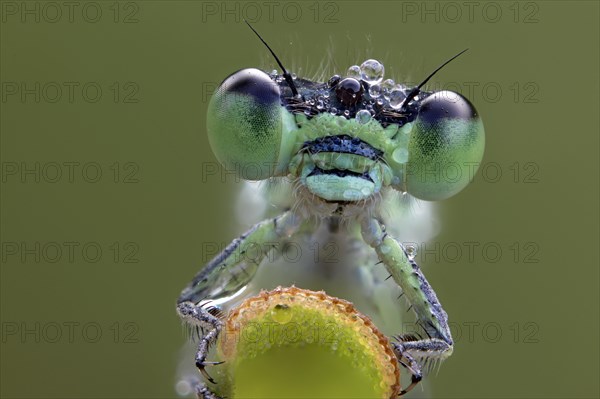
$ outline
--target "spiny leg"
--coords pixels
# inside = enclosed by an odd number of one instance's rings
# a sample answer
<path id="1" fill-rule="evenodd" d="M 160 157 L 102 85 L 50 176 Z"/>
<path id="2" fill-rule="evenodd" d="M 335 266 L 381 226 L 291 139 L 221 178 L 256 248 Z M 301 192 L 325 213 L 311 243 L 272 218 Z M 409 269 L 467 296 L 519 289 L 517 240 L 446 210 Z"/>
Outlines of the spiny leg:
<path id="1" fill-rule="evenodd" d="M 209 382 L 216 383 L 205 370 L 205 365 L 216 365 L 222 362 L 207 362 L 206 357 L 210 348 L 217 340 L 223 325 L 222 316 L 217 307 L 207 308 L 207 301 L 218 299 L 232 295 L 248 284 L 256 272 L 260 264 L 270 251 L 283 240 L 296 232 L 300 224 L 299 218 L 293 212 L 286 212 L 278 217 L 260 222 L 230 244 L 219 254 L 201 269 L 180 295 L 177 305 L 177 311 L 182 320 L 201 331 L 201 335 L 196 355 L 196 365 L 201 373 Z M 197 395 L 209 399 L 218 397 L 202 384 L 197 386 Z M 253 250 L 253 256 L 248 256 L 249 250 Z"/>
<path id="2" fill-rule="evenodd" d="M 229 296 L 234 294 L 247 285 L 255 274 L 260 264 L 270 251 L 277 246 L 281 247 L 282 239 L 289 237 L 297 231 L 301 221 L 297 215 L 289 211 L 277 217 L 260 222 L 239 237 L 233 240 L 229 245 L 202 268 L 183 291 L 178 299 L 178 303 L 189 302 L 197 303 L 203 300 L 213 300 Z"/>
<path id="3" fill-rule="evenodd" d="M 195 360 L 196 366 L 205 378 L 214 384 L 215 382 L 205 370 L 205 365 L 215 365 L 223 362 L 206 362 L 206 358 L 209 348 L 215 343 L 222 328 L 223 323 L 222 320 L 209 313 L 210 312 L 200 305 L 196 305 L 191 302 L 182 302 L 177 305 L 177 311 L 182 320 L 186 322 L 191 326 L 199 328 L 202 333 L 199 341 Z"/>
<path id="4" fill-rule="evenodd" d="M 400 393 L 402 395 L 410 391 L 422 378 L 421 367 L 415 358 L 434 359 L 443 359 L 451 355 L 453 348 L 453 342 L 447 320 L 447 315 L 443 309 L 436 295 L 418 266 L 408 254 L 404 246 L 385 232 L 385 228 L 376 218 L 364 218 L 361 223 L 361 229 L 363 238 L 376 252 L 379 259 L 384 265 L 394 280 L 401 288 L 418 318 L 418 322 L 427 334 L 429 338 L 423 339 L 407 335 L 397 337 L 399 342 L 393 344 L 398 361 L 412 373 L 412 383 Z"/>

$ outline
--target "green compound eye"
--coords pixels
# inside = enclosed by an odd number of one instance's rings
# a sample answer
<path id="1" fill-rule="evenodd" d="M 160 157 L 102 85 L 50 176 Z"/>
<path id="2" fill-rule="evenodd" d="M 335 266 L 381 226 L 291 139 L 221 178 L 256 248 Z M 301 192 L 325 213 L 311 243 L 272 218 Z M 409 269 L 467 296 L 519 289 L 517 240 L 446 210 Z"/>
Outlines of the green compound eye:
<path id="1" fill-rule="evenodd" d="M 225 79 L 211 99 L 208 107 L 207 126 L 210 145 L 217 158 L 226 169 L 235 170 L 241 178 L 249 180 L 260 180 L 286 173 L 290 155 L 284 146 L 293 141 L 289 136 L 296 127 L 293 116 L 281 104 L 279 86 L 265 73 L 257 69 L 250 68 L 238 71 Z"/>
<path id="2" fill-rule="evenodd" d="M 445 199 L 454 195 L 463 189 L 471 180 L 483 156 L 485 140 L 483 124 L 474 106 L 465 97 L 450 91 L 440 91 L 429 96 L 421 103 L 409 143 L 409 157 L 406 180 L 408 193 L 420 199 L 432 201 Z"/>

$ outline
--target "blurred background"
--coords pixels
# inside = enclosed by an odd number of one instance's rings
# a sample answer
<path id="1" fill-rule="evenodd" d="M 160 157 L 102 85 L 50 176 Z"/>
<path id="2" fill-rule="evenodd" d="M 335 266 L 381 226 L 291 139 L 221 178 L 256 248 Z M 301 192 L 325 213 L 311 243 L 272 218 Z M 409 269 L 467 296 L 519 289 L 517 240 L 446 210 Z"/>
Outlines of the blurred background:
<path id="1" fill-rule="evenodd" d="M 432 398 L 590 398 L 599 396 L 599 261 L 598 256 L 599 4 L 593 1 L 467 2 L 376 1 L 282 2 L 107 1 L 73 2 L 1 1 L 1 143 L 1 350 L 0 393 L 3 398 L 174 398 L 175 372 L 185 338 L 174 308 L 177 295 L 201 265 L 248 226 L 233 217 L 239 183 L 233 175 L 222 175 L 210 150 L 205 130 L 206 106 L 211 93 L 228 74 L 244 67 L 276 68 L 275 63 L 241 20 L 247 18 L 273 47 L 289 70 L 310 78 L 324 71 L 341 73 L 370 57 L 385 64 L 387 77 L 414 83 L 451 56 L 467 47 L 471 50 L 437 74 L 428 87 L 458 90 L 476 104 L 486 127 L 486 151 L 482 166 L 469 188 L 440 204 L 440 234 L 418 251 L 417 258 L 449 315 L 456 343 L 453 356 L 427 380 Z"/>

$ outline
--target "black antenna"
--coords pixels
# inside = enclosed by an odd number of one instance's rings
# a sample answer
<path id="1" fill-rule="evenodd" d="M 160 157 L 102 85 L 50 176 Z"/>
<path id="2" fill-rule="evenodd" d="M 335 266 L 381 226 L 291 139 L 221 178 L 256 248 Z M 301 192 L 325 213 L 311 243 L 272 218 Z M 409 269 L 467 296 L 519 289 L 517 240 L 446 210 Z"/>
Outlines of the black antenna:
<path id="1" fill-rule="evenodd" d="M 417 95 L 419 94 L 421 87 L 425 85 L 436 73 L 449 63 L 468 50 L 467 48 L 454 56 L 445 62 L 431 73 L 428 77 L 423 80 L 419 85 L 412 89 L 405 99 L 402 105 L 399 109 L 402 111 L 407 104 Z"/>
<path id="2" fill-rule="evenodd" d="M 287 83 L 290 87 L 294 96 L 298 96 L 298 92 L 291 75 L 287 71 L 279 59 L 274 52 L 270 47 L 254 28 L 245 20 L 244 21 L 248 26 L 256 35 L 267 48 L 271 53 L 282 70 L 283 71 L 283 75 Z"/>

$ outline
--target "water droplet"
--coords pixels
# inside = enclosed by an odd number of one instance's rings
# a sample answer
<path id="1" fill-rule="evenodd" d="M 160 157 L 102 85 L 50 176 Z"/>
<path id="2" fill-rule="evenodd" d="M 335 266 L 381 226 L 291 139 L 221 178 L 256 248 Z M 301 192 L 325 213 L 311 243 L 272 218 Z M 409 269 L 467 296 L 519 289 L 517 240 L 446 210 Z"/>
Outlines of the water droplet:
<path id="1" fill-rule="evenodd" d="M 380 85 L 376 84 L 369 87 L 369 94 L 371 97 L 372 98 L 376 98 L 380 97 L 382 93 L 382 89 Z"/>
<path id="2" fill-rule="evenodd" d="M 403 90 L 395 89 L 390 93 L 390 97 L 389 101 L 390 105 L 392 108 L 397 109 L 401 106 L 406 96 Z"/>
<path id="3" fill-rule="evenodd" d="M 384 99 L 380 98 L 377 99 L 377 104 L 379 105 L 383 105 L 384 103 Z"/>
<path id="4" fill-rule="evenodd" d="M 350 111 L 349 110 L 345 110 L 344 112 L 344 116 L 348 117 L 350 115 Z"/>
<path id="5" fill-rule="evenodd" d="M 361 77 L 361 69 L 358 65 L 354 65 L 350 67 L 349 68 L 347 72 L 347 77 L 355 78 L 356 79 L 360 79 Z"/>
<path id="6" fill-rule="evenodd" d="M 324 108 L 324 104 L 322 100 L 319 99 L 316 104 L 317 109 L 322 110 Z"/>
<path id="7" fill-rule="evenodd" d="M 362 80 L 371 85 L 379 83 L 383 80 L 384 70 L 383 64 L 378 61 L 373 59 L 369 59 L 362 63 L 360 67 L 361 77 Z"/>
<path id="8" fill-rule="evenodd" d="M 330 111 L 331 114 L 336 115 L 337 113 L 337 109 L 334 107 L 332 107 Z"/>
<path id="9" fill-rule="evenodd" d="M 291 76 L 293 80 L 296 80 L 297 79 L 297 75 L 294 73 L 292 73 Z"/>
<path id="10" fill-rule="evenodd" d="M 355 118 L 356 119 L 358 123 L 365 124 L 371 119 L 371 113 L 367 110 L 364 109 L 357 112 Z"/>
<path id="11" fill-rule="evenodd" d="M 292 318 L 293 314 L 289 306 L 284 304 L 277 304 L 271 311 L 271 316 L 274 321 L 278 323 L 283 324 L 288 323 Z"/>
<path id="12" fill-rule="evenodd" d="M 395 81 L 392 79 L 387 79 L 381 83 L 382 90 L 385 90 L 390 91 L 394 88 L 395 84 Z"/>
<path id="13" fill-rule="evenodd" d="M 405 248 L 406 251 L 409 259 L 412 260 L 416 257 L 417 253 L 417 247 L 411 244 L 407 244 Z"/>
<path id="14" fill-rule="evenodd" d="M 278 71 L 275 69 L 273 70 L 272 70 L 270 74 L 273 76 L 274 76 L 278 75 Z"/>
<path id="15" fill-rule="evenodd" d="M 404 163 L 408 162 L 408 150 L 405 148 L 401 147 L 394 150 L 392 154 L 392 157 L 395 162 L 403 164 Z"/>

